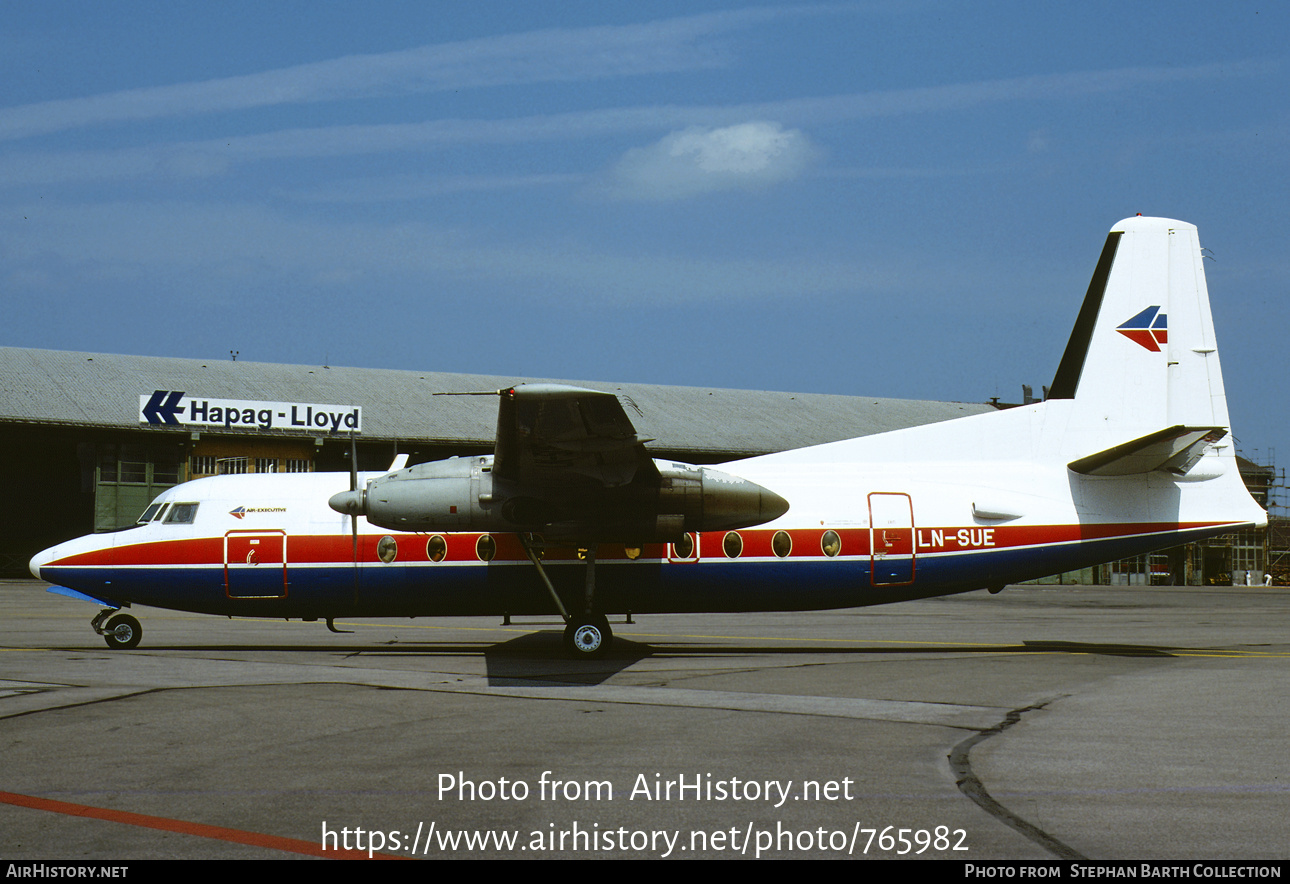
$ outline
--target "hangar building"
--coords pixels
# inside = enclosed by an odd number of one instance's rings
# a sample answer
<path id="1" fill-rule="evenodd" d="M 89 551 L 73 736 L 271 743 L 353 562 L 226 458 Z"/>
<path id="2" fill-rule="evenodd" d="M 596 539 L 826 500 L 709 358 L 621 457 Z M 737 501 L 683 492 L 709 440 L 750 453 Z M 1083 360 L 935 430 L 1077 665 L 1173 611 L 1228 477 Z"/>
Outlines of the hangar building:
<path id="1" fill-rule="evenodd" d="M 358 445 L 360 470 L 386 469 L 397 453 L 410 454 L 410 463 L 493 451 L 498 406 L 494 397 L 434 395 L 504 389 L 523 380 L 511 377 L 86 353 L 0 347 L 0 483 L 8 499 L 0 535 L 0 574 L 25 577 L 28 559 L 39 550 L 71 537 L 131 525 L 158 492 L 189 479 L 220 473 L 316 471 L 348 472 L 351 430 Z M 784 449 L 834 441 L 991 411 L 990 405 L 648 385 L 560 381 L 617 393 L 652 455 L 695 463 L 716 463 Z"/>
<path id="2" fill-rule="evenodd" d="M 408 453 L 410 463 L 493 451 L 497 406 L 494 397 L 435 394 L 495 391 L 522 381 L 513 377 L 117 355 L 0 347 L 0 482 L 9 502 L 0 518 L 0 576 L 24 576 L 33 553 L 70 537 L 132 525 L 158 492 L 189 479 L 221 473 L 317 471 L 348 472 L 351 430 L 357 443 L 360 470 L 384 470 L 398 453 Z M 975 404 L 633 384 L 557 381 L 617 393 L 653 456 L 706 464 L 888 431 L 1010 407 L 998 402 Z M 1051 582 L 1131 584 L 1222 584 L 1262 582 L 1266 571 L 1283 571 L 1290 554 L 1269 555 L 1266 531 L 1248 531 L 1050 578 Z M 1255 498 L 1266 508 L 1275 470 L 1240 459 L 1241 472 Z"/>

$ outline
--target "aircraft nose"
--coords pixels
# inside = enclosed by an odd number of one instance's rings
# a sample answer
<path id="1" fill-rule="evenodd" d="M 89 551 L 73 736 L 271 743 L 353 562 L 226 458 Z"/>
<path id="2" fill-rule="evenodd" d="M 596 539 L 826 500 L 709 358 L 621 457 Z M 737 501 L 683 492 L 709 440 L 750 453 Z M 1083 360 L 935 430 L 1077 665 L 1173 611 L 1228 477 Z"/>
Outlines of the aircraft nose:
<path id="1" fill-rule="evenodd" d="M 40 570 L 42 567 L 52 561 L 54 557 L 53 548 L 41 551 L 32 557 L 29 563 L 29 570 L 36 579 L 43 579 Z"/>

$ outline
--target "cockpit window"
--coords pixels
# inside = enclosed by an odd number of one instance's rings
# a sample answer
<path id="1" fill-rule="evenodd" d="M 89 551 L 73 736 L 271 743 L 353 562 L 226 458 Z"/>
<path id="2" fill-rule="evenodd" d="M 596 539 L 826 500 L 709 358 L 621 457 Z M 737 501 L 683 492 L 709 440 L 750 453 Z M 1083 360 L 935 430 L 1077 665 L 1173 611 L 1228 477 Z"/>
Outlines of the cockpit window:
<path id="1" fill-rule="evenodd" d="M 138 524 L 146 523 L 154 519 L 163 505 L 160 503 L 151 503 L 137 521 Z"/>
<path id="2" fill-rule="evenodd" d="M 194 521 L 196 512 L 199 504 L 194 502 L 192 503 L 176 503 L 171 506 L 165 518 L 166 523 L 170 524 L 179 523 L 189 524 Z"/>

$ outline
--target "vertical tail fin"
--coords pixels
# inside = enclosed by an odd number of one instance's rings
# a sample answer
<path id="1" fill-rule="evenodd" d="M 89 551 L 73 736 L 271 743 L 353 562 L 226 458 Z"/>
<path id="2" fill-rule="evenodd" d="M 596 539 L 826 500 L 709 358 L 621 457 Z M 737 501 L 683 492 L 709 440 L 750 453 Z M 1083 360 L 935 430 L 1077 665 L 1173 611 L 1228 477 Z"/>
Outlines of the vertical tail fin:
<path id="1" fill-rule="evenodd" d="M 1105 429 L 1107 438 L 1126 440 L 1173 427 L 1229 428 L 1229 420 L 1196 226 L 1179 221 L 1138 216 L 1121 221 L 1110 231 L 1072 334 L 1049 392 L 1049 399 L 1073 399 L 1072 427 Z"/>

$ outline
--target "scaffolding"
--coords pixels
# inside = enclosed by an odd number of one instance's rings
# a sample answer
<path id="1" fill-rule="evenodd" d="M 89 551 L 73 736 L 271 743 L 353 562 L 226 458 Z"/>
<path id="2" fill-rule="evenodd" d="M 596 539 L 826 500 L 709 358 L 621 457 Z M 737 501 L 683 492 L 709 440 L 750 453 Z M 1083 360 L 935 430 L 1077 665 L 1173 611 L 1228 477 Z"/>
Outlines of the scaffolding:
<path id="1" fill-rule="evenodd" d="M 1285 503 L 1286 482 L 1284 469 L 1278 470 L 1274 465 L 1275 452 L 1270 448 L 1264 455 L 1264 463 L 1238 455 L 1240 473 L 1251 495 L 1269 514 L 1269 527 L 1228 533 L 1202 541 L 1149 554 L 1136 556 L 1039 580 L 1034 583 L 1095 584 L 1134 586 L 1163 585 L 1220 586 L 1255 585 L 1290 586 L 1290 514 Z"/>

